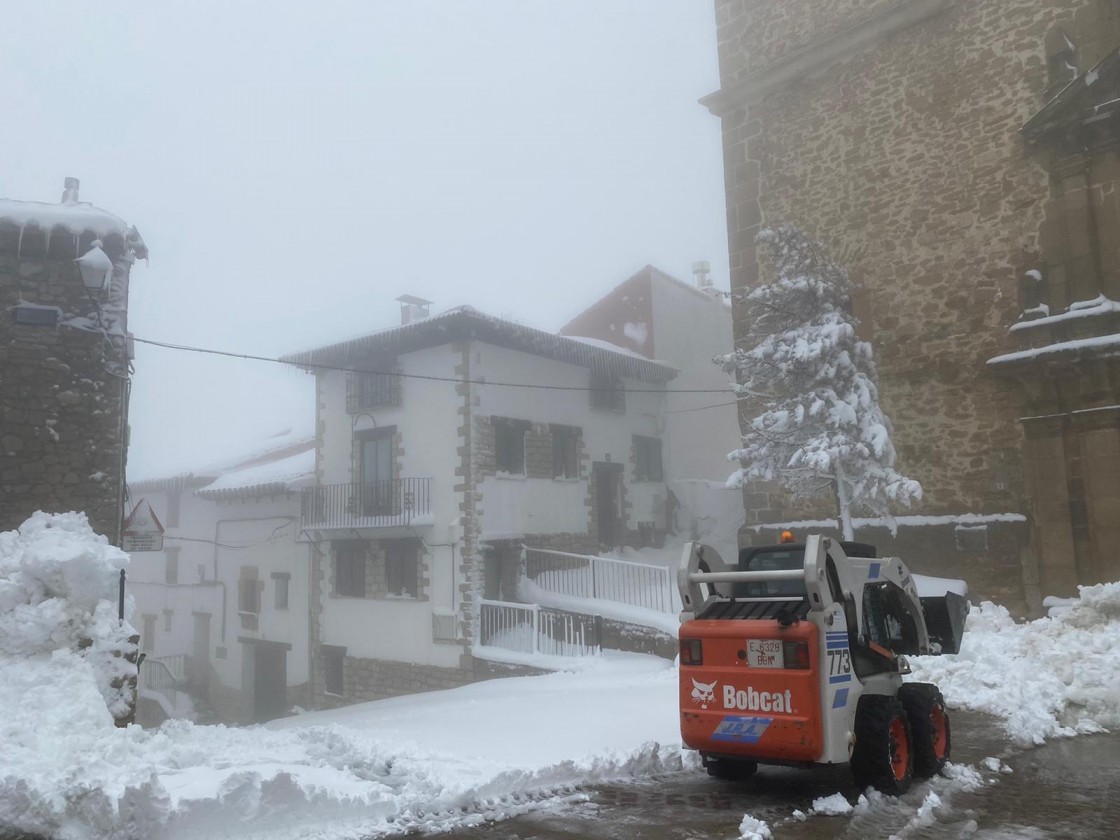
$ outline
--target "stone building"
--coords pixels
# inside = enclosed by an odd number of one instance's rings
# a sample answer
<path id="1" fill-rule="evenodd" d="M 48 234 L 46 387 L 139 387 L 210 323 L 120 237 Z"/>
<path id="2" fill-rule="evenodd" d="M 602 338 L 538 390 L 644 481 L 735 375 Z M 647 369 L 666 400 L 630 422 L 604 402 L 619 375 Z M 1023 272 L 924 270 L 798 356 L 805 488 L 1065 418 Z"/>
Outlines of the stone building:
<path id="1" fill-rule="evenodd" d="M 1120 260 L 1117 137 L 1120 5 L 1116 0 L 773 0 L 716 0 L 721 89 L 702 100 L 722 121 L 732 289 L 748 287 L 760 277 L 754 238 L 761 225 L 791 222 L 826 242 L 860 287 L 854 305 L 862 336 L 875 345 L 884 408 L 893 421 L 900 468 L 924 484 L 924 502 L 900 522 L 897 539 L 868 526 L 859 535 L 900 551 L 921 570 L 960 573 L 983 595 L 1037 609 L 1044 594 L 1071 595 L 1076 585 L 1120 578 L 1120 560 L 1108 547 L 1120 526 L 1120 385 L 1114 353 L 1120 344 Z M 749 488 L 745 540 L 770 540 L 769 524 L 832 512 L 797 510 L 771 488 Z"/>
<path id="2" fill-rule="evenodd" d="M 119 545 L 123 501 L 130 353 L 127 326 L 128 287 L 133 259 L 147 257 L 147 250 L 136 229 L 110 213 L 78 200 L 78 180 L 68 178 L 61 204 L 0 200 L 0 531 L 15 529 L 34 511 L 85 511 L 94 529 Z"/>

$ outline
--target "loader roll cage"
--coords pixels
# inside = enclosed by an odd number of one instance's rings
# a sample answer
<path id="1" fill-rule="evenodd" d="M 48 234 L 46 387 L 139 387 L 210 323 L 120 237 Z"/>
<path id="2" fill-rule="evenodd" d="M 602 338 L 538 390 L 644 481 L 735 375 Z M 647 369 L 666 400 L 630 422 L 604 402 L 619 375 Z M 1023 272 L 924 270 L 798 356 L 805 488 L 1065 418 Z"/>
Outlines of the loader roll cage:
<path id="1" fill-rule="evenodd" d="M 845 543 L 814 535 L 806 543 L 744 548 L 739 553 L 737 568 L 729 569 L 709 546 L 687 549 L 677 576 L 685 615 L 704 620 L 775 619 L 786 625 L 806 618 L 809 612 L 830 609 L 834 603 L 842 609 L 855 671 L 860 678 L 905 667 L 897 655 L 932 652 L 916 593 L 907 591 L 909 576 L 890 579 L 890 557 L 878 562 L 874 546 L 858 543 Z M 882 566 L 884 578 L 868 581 L 869 574 L 879 575 Z"/>

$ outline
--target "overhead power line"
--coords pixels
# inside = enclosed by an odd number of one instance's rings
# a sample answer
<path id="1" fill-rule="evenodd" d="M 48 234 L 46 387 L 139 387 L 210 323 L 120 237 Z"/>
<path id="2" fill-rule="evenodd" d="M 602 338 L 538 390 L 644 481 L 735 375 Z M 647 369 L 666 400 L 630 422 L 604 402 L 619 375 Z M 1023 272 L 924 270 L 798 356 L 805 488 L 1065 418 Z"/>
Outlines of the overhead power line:
<path id="1" fill-rule="evenodd" d="M 212 349 L 139 338 L 134 336 L 132 340 L 138 343 L 179 351 L 190 352 L 322 370 L 364 374 L 374 374 L 429 381 L 502 387 L 579 392 L 587 392 L 599 389 L 588 386 L 575 386 L 509 382 L 460 378 L 366 369 L 306 362 L 294 363 L 280 358 Z M 683 394 L 728 394 L 732 387 L 730 382 L 727 388 L 687 389 L 643 389 L 627 388 L 622 390 L 628 393 Z"/>

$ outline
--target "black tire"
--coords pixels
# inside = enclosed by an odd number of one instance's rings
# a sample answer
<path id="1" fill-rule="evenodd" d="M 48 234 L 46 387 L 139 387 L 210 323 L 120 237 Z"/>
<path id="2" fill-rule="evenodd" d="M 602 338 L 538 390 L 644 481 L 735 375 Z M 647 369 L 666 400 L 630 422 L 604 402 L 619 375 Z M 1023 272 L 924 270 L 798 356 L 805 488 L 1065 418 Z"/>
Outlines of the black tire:
<path id="1" fill-rule="evenodd" d="M 704 757 L 704 768 L 710 776 L 723 780 L 732 781 L 742 781 L 754 775 L 758 767 L 757 763 L 745 760 L 721 759 Z"/>
<path id="2" fill-rule="evenodd" d="M 927 778 L 941 773 L 951 754 L 951 730 L 949 717 L 940 691 L 935 685 L 924 683 L 906 683 L 899 690 L 899 698 L 905 709 L 910 724 L 913 750 L 914 775 L 919 778 Z"/>
<path id="3" fill-rule="evenodd" d="M 900 795 L 909 790 L 913 779 L 913 751 L 909 724 L 904 706 L 897 697 L 880 695 L 864 695 L 859 699 L 855 719 L 855 743 L 851 761 L 851 770 L 856 782 L 861 788 L 873 787 L 889 795 Z"/>

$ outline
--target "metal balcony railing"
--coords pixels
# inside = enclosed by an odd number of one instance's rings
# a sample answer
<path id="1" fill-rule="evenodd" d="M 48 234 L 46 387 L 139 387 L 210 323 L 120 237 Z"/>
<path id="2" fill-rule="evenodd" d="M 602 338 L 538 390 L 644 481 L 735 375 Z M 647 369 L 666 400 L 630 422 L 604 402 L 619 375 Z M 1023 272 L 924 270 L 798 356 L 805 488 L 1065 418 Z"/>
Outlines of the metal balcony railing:
<path id="1" fill-rule="evenodd" d="M 598 617 L 545 608 L 536 605 L 484 600 L 480 602 L 479 627 L 479 645 L 487 647 L 496 647 L 514 652 L 560 656 L 601 656 L 601 621 Z"/>
<path id="2" fill-rule="evenodd" d="M 526 577 L 542 588 L 558 594 L 588 599 L 601 599 L 673 615 L 681 607 L 674 599 L 675 583 L 673 575 L 668 568 L 614 559 L 525 547 L 523 557 Z"/>
<path id="3" fill-rule="evenodd" d="M 376 482 L 320 485 L 303 489 L 301 503 L 301 528 L 362 528 L 391 527 L 409 525 L 415 518 L 431 515 L 431 478 L 403 478 Z"/>

